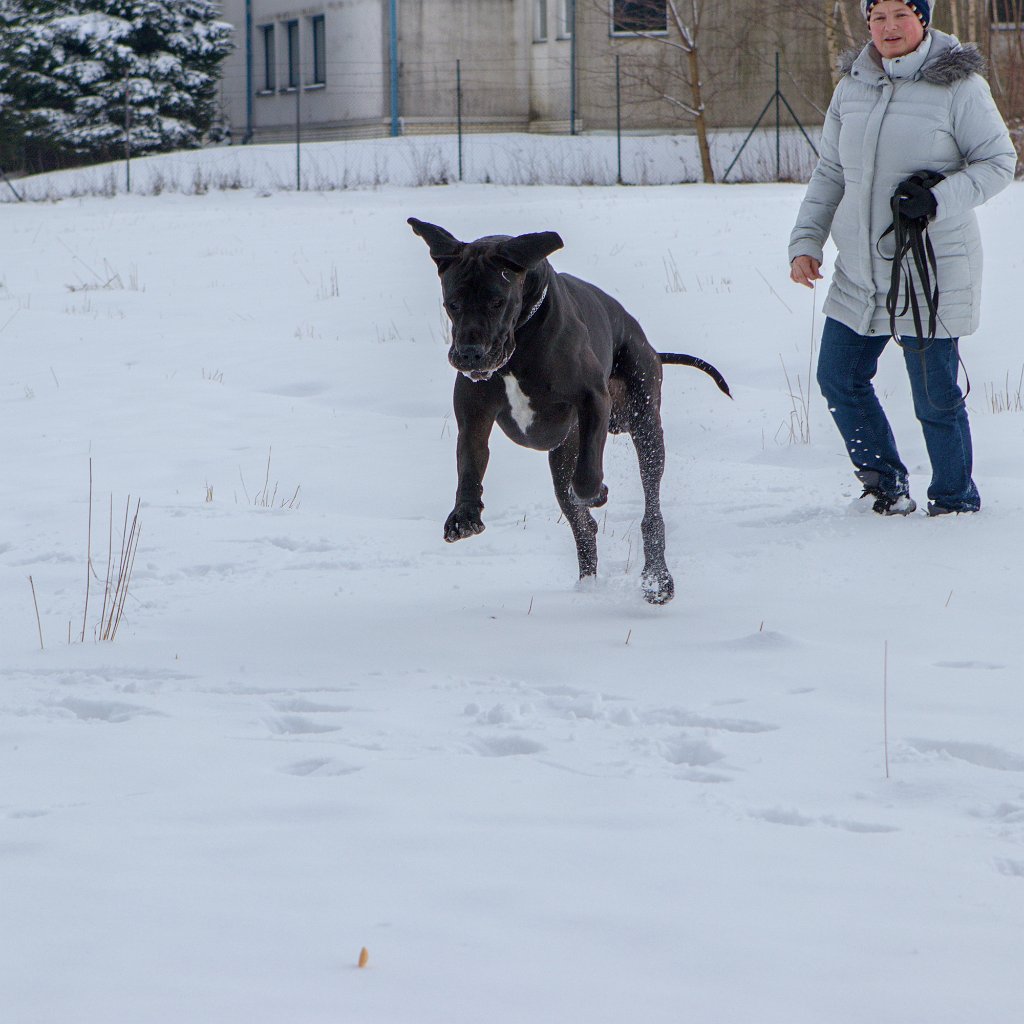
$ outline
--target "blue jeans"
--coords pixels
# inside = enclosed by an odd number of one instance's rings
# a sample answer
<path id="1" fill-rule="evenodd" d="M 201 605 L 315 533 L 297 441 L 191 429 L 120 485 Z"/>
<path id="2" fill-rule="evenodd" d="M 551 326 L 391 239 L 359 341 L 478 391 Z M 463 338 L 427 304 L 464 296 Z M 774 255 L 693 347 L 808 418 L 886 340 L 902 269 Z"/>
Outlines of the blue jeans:
<path id="1" fill-rule="evenodd" d="M 827 318 L 822 337 L 816 377 L 860 480 L 866 486 L 893 498 L 909 493 L 908 471 L 900 458 L 892 431 L 871 382 L 877 371 L 878 359 L 890 338 L 860 335 L 833 318 Z M 967 412 L 957 380 L 958 362 L 957 339 L 942 338 L 929 341 L 903 336 L 901 344 L 910 381 L 916 415 L 921 425 L 932 469 L 927 499 L 936 506 L 955 511 L 978 511 L 981 497 L 972 479 L 972 446 Z"/>

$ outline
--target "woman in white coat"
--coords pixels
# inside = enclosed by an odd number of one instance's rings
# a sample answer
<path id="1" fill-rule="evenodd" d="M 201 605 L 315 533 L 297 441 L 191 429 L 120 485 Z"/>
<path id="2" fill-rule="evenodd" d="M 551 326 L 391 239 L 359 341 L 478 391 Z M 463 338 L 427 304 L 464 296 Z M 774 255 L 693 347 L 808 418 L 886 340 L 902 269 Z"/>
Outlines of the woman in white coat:
<path id="1" fill-rule="evenodd" d="M 790 239 L 791 279 L 810 288 L 819 278 L 825 240 L 831 232 L 838 252 L 829 294 L 818 365 L 818 381 L 865 492 L 879 515 L 908 514 L 916 508 L 890 426 L 872 385 L 880 354 L 893 335 L 901 343 L 932 470 L 928 493 L 929 515 L 978 511 L 982 501 L 972 477 L 972 447 L 967 413 L 957 381 L 959 339 L 978 327 L 982 260 L 980 238 L 974 208 L 1005 187 L 1013 178 L 1017 155 L 982 74 L 983 60 L 975 48 L 930 27 L 931 6 L 927 0 L 861 0 L 872 41 L 849 63 L 830 103 L 823 130 L 820 160 L 811 178 Z M 886 308 L 892 273 L 892 197 L 897 190 L 904 196 L 899 209 L 905 218 L 925 218 L 935 254 L 939 298 L 934 339 L 916 327 L 911 311 Z M 928 297 L 918 285 L 919 308 L 926 309 Z M 930 172 L 931 188 L 920 182 L 920 172 Z"/>

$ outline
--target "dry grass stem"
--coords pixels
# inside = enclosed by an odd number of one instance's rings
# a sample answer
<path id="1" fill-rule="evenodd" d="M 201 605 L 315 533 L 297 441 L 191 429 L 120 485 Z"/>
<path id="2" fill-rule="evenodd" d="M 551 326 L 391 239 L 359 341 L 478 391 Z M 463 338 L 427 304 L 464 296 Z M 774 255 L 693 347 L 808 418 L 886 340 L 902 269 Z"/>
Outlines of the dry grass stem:
<path id="1" fill-rule="evenodd" d="M 888 732 L 888 673 L 887 669 L 888 653 L 888 642 L 885 640 L 883 659 L 883 733 L 885 768 L 885 776 L 887 780 L 890 778 L 889 761 Z"/>
<path id="2" fill-rule="evenodd" d="M 278 483 L 270 484 L 270 471 L 272 456 L 272 446 L 268 451 L 263 488 L 251 499 L 239 467 L 239 474 L 243 491 L 247 503 L 258 507 L 269 508 L 294 509 L 299 507 L 301 486 L 296 487 L 290 498 L 282 498 L 278 503 Z"/>
<path id="3" fill-rule="evenodd" d="M 810 423 L 809 419 L 810 399 L 809 392 L 805 393 L 799 373 L 796 378 L 796 391 L 793 387 L 784 361 L 780 354 L 780 361 L 782 365 L 786 382 L 787 392 L 791 400 L 791 409 L 788 422 L 788 443 L 792 444 L 799 443 L 810 444 Z M 776 440 L 786 426 L 784 422 L 776 433 Z"/>
<path id="4" fill-rule="evenodd" d="M 30 574 L 29 579 L 37 623 L 40 645 L 40 649 L 44 650 L 43 634 L 42 632 L 41 621 L 33 578 Z"/>
<path id="5" fill-rule="evenodd" d="M 86 630 L 90 592 L 90 586 L 92 570 L 91 550 L 92 528 L 93 482 L 92 460 L 90 457 L 89 462 L 89 491 L 88 514 L 87 547 L 86 586 L 81 635 L 81 642 L 84 643 Z"/>
<path id="6" fill-rule="evenodd" d="M 1011 390 L 1009 372 L 1007 372 L 1002 390 L 997 390 L 995 384 L 985 384 L 985 391 L 987 403 L 991 412 L 995 414 L 1005 412 L 1019 412 L 1024 411 L 1024 367 L 1022 367 L 1016 390 Z"/>
<path id="7" fill-rule="evenodd" d="M 99 626 L 99 640 L 114 641 L 121 622 L 133 571 L 140 534 L 139 513 L 141 503 L 138 499 L 130 524 L 128 518 L 131 511 L 130 495 L 126 503 L 120 553 L 117 563 L 116 576 L 114 574 L 114 561 L 112 557 L 108 560 L 108 572 L 105 585 L 104 614 Z"/>
<path id="8" fill-rule="evenodd" d="M 111 494 L 110 501 L 108 524 L 108 557 L 107 568 L 105 578 L 106 584 L 104 588 L 104 597 L 100 620 L 101 624 L 106 620 L 107 614 L 107 607 L 110 594 L 109 582 L 111 577 L 113 554 L 113 497 Z"/>

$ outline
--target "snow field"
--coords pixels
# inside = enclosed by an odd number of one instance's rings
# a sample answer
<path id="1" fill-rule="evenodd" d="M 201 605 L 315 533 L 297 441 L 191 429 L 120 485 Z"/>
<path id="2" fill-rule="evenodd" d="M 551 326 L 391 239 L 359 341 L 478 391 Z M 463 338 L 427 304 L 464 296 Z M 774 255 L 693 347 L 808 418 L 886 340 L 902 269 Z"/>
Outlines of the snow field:
<path id="1" fill-rule="evenodd" d="M 1024 751 L 1019 724 L 1022 415 L 990 410 L 985 386 L 1017 388 L 1018 183 L 981 211 L 988 258 L 983 331 L 964 345 L 983 514 L 970 518 L 883 520 L 866 511 L 808 369 L 822 299 L 788 284 L 784 249 L 800 186 L 596 189 L 484 187 L 70 200 L 0 209 L 0 420 L 7 499 L 0 508 L 0 1018 L 20 1022 L 372 1022 L 673 1021 L 1011 1023 L 1017 1017 L 1024 838 Z M 598 581 L 578 588 L 571 534 L 558 517 L 544 458 L 493 436 L 482 536 L 446 546 L 440 532 L 454 493 L 454 427 L 436 272 L 406 216 L 438 222 L 460 237 L 557 229 L 567 244 L 551 262 L 605 287 L 638 316 L 657 348 L 703 355 L 726 374 L 735 403 L 695 370 L 667 367 L 664 408 L 669 456 L 663 494 L 676 601 L 649 608 L 639 593 L 640 487 L 628 439 L 609 440 Z M 93 561 L 105 565 L 108 505 L 141 496 L 142 537 L 125 622 L 114 644 L 66 642 L 83 620 L 89 458 L 94 472 Z M 886 352 L 878 382 L 921 505 L 928 469 L 898 351 Z M 788 443 L 793 410 L 785 376 L 809 397 L 810 443 Z M 40 651 L 28 575 L 34 579 L 46 649 Z M 883 683 L 888 683 L 888 780 L 883 739 Z M 255 504 L 266 480 L 277 508 Z"/>

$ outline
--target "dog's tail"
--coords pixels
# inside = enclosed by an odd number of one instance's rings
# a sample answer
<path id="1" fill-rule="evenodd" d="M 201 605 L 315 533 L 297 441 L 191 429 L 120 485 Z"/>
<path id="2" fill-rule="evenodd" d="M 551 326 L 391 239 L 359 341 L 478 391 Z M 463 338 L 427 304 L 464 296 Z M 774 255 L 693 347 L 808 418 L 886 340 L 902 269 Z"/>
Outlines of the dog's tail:
<path id="1" fill-rule="evenodd" d="M 661 363 L 668 365 L 682 365 L 694 367 L 708 374 L 715 382 L 720 390 L 727 396 L 732 397 L 729 387 L 724 377 L 713 365 L 702 359 L 691 355 L 675 353 L 658 353 Z"/>

